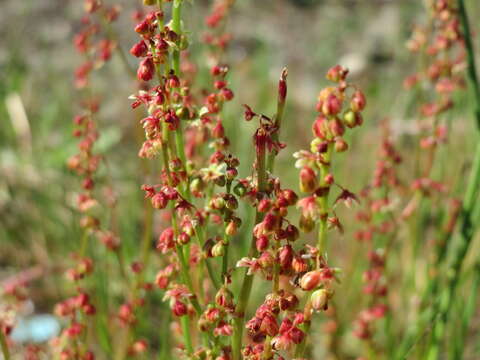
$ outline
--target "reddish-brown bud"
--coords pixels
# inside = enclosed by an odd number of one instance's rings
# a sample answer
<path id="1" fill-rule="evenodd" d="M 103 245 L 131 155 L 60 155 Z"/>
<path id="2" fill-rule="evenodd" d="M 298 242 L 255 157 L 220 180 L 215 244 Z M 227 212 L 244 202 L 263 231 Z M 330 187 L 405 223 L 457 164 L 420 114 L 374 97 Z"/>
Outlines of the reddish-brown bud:
<path id="1" fill-rule="evenodd" d="M 166 196 L 162 193 L 156 193 L 151 199 L 152 206 L 156 209 L 163 209 L 167 206 L 168 202 L 168 200 Z"/>
<path id="2" fill-rule="evenodd" d="M 287 69 L 285 67 L 282 71 L 279 82 L 278 87 L 278 99 L 279 103 L 285 103 L 286 98 L 287 94 L 287 85 L 286 80 L 288 73 Z"/>
<path id="3" fill-rule="evenodd" d="M 335 145 L 334 143 L 335 151 L 338 152 L 343 152 L 347 150 L 348 150 L 348 144 L 344 139 L 340 138 L 339 138 L 335 140 Z"/>
<path id="4" fill-rule="evenodd" d="M 335 115 L 339 113 L 341 111 L 342 107 L 342 103 L 340 99 L 335 95 L 331 93 L 323 103 L 322 106 L 322 112 L 326 115 Z"/>
<path id="5" fill-rule="evenodd" d="M 310 299 L 311 301 L 312 308 L 317 311 L 326 310 L 328 306 L 328 291 L 325 289 L 320 289 L 313 292 Z"/>
<path id="6" fill-rule="evenodd" d="M 326 77 L 329 80 L 334 82 L 338 82 L 344 80 L 345 80 L 347 73 L 348 75 L 348 70 L 339 65 L 336 65 L 328 70 Z"/>
<path id="7" fill-rule="evenodd" d="M 345 132 L 345 128 L 342 122 L 336 117 L 335 118 L 329 121 L 329 127 L 330 131 L 333 136 L 342 136 Z"/>
<path id="8" fill-rule="evenodd" d="M 351 109 L 355 112 L 359 112 L 363 110 L 365 108 L 366 104 L 366 99 L 364 93 L 359 90 L 357 90 L 353 95 L 350 104 Z"/>
<path id="9" fill-rule="evenodd" d="M 172 307 L 172 311 L 174 315 L 179 317 L 187 314 L 188 310 L 187 306 L 182 302 L 178 300 L 176 300 L 173 305 Z"/>
<path id="10" fill-rule="evenodd" d="M 155 67 L 153 61 L 151 57 L 147 57 L 149 58 L 146 58 L 141 61 L 137 71 L 137 75 L 138 79 L 145 81 L 148 81 L 152 79 L 155 71 Z"/>
<path id="11" fill-rule="evenodd" d="M 313 124 L 312 128 L 313 134 L 317 137 L 321 139 L 325 139 L 327 136 L 327 123 L 328 121 L 323 115 L 319 115 L 321 116 L 318 116 Z"/>
<path id="12" fill-rule="evenodd" d="M 279 262 L 282 269 L 289 269 L 291 266 L 294 254 L 292 247 L 290 245 L 286 245 L 281 248 L 279 252 L 278 257 Z"/>
<path id="13" fill-rule="evenodd" d="M 138 57 L 142 57 L 146 56 L 148 51 L 148 47 L 146 43 L 142 40 L 131 47 L 130 52 L 133 56 Z"/>
<path id="14" fill-rule="evenodd" d="M 314 171 L 310 167 L 306 166 L 304 166 L 301 170 L 299 175 L 300 179 L 300 190 L 305 193 L 309 193 L 312 192 L 316 189 L 317 185 L 317 177 Z"/>
<path id="15" fill-rule="evenodd" d="M 295 256 L 292 261 L 292 268 L 295 273 L 302 273 L 308 270 L 308 265 L 305 259 L 303 259 L 299 256 Z"/>
<path id="16" fill-rule="evenodd" d="M 262 235 L 256 239 L 256 247 L 259 252 L 261 252 L 267 249 L 269 245 L 269 240 L 267 236 L 263 235 Z"/>
<path id="17" fill-rule="evenodd" d="M 302 277 L 300 281 L 300 285 L 303 290 L 308 291 L 312 290 L 318 286 L 320 282 L 321 278 L 321 274 L 320 271 L 316 270 L 315 271 L 311 271 L 307 273 Z"/>
<path id="18" fill-rule="evenodd" d="M 269 211 L 271 207 L 271 201 L 268 199 L 264 199 L 260 200 L 257 206 L 257 209 L 258 211 L 263 213 Z"/>

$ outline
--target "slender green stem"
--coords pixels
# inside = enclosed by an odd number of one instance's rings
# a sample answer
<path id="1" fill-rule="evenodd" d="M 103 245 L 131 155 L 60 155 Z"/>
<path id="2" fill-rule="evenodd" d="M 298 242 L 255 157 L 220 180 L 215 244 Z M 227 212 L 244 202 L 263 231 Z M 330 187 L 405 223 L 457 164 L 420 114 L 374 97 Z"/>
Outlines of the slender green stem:
<path id="1" fill-rule="evenodd" d="M 466 336 L 467 336 L 472 317 L 474 316 L 477 307 L 476 306 L 479 292 L 480 284 L 480 261 L 477 261 L 473 269 L 473 273 L 474 273 L 471 287 L 469 289 L 470 295 L 465 303 L 464 302 L 465 307 L 462 316 L 460 329 L 458 329 L 457 337 L 457 341 L 455 342 L 453 359 L 462 359 L 463 357 L 465 341 Z"/>
<path id="2" fill-rule="evenodd" d="M 7 342 L 6 337 L 3 331 L 0 328 L 0 344 L 4 360 L 9 360 L 11 359 L 9 350 Z"/>
<path id="3" fill-rule="evenodd" d="M 188 315 L 185 315 L 180 318 L 183 336 L 184 336 L 186 350 L 189 355 L 193 354 L 194 351 L 190 332 L 191 332 L 190 327 L 190 323 Z"/>
<path id="4" fill-rule="evenodd" d="M 283 117 L 286 100 L 287 88 L 286 80 L 287 76 L 287 70 L 285 67 L 282 71 L 279 82 L 279 87 L 277 103 L 277 109 L 275 117 L 275 125 L 277 129 L 272 135 L 272 140 L 277 143 L 279 140 L 280 131 Z M 268 156 L 267 163 L 267 169 L 271 174 L 274 169 L 274 162 L 277 155 L 277 151 L 271 151 Z"/>
<path id="5" fill-rule="evenodd" d="M 474 110 L 476 119 L 477 127 L 480 128 L 480 84 L 478 80 L 478 76 L 476 68 L 475 57 L 475 52 L 473 44 L 472 39 L 469 21 L 465 4 L 465 0 L 458 0 L 459 17 L 463 28 L 464 38 L 465 42 L 465 46 L 467 51 L 468 69 L 467 68 L 468 74 L 475 98 L 475 110 Z"/>
<path id="6" fill-rule="evenodd" d="M 232 339 L 232 352 L 233 360 L 241 360 L 241 353 L 245 312 L 247 308 L 253 283 L 253 275 L 249 275 L 245 269 L 241 290 L 237 298 L 238 302 L 235 311 L 235 316 L 233 320 L 233 325 L 234 329 Z M 261 195 L 266 189 L 267 177 L 265 159 L 265 147 L 263 144 L 263 148 L 257 149 L 257 185 L 258 191 Z M 250 258 L 258 255 L 255 243 L 255 237 L 252 237 L 249 253 Z M 257 211 L 255 217 L 255 225 L 261 222 L 263 218 L 263 214 Z"/>

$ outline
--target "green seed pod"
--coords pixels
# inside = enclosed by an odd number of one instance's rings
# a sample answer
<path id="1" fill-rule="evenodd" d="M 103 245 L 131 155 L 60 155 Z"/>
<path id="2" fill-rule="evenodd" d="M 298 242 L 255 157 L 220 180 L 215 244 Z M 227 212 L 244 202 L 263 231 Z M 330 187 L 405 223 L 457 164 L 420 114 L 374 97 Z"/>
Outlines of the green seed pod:
<path id="1" fill-rule="evenodd" d="M 246 192 L 246 188 L 245 187 L 242 183 L 237 183 L 233 189 L 233 191 L 237 196 L 242 197 L 244 196 Z"/>
<path id="2" fill-rule="evenodd" d="M 299 226 L 301 230 L 307 233 L 311 232 L 314 228 L 315 224 L 314 222 L 311 218 L 301 215 L 299 222 Z"/>
<path id="3" fill-rule="evenodd" d="M 350 128 L 352 128 L 356 126 L 356 117 L 354 112 L 350 110 L 346 112 L 343 117 L 343 121 L 346 126 Z"/>
<path id="4" fill-rule="evenodd" d="M 224 246 L 222 242 L 217 242 L 213 247 L 211 252 L 213 257 L 220 257 L 224 255 L 225 251 L 225 250 Z"/>

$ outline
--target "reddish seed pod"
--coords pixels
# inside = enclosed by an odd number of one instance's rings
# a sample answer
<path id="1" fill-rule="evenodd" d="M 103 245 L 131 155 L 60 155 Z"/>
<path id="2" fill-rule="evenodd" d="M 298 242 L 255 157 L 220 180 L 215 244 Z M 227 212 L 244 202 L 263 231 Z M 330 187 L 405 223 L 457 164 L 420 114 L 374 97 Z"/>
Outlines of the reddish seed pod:
<path id="1" fill-rule="evenodd" d="M 335 95 L 331 93 L 323 103 L 322 106 L 322 112 L 326 115 L 335 115 L 339 113 L 341 111 L 342 107 L 342 103 L 340 99 Z"/>
<path id="2" fill-rule="evenodd" d="M 285 231 L 288 242 L 289 241 L 293 242 L 299 238 L 299 231 L 297 227 L 291 224 L 286 227 Z"/>
<path id="3" fill-rule="evenodd" d="M 220 94 L 221 96 L 224 101 L 229 101 L 233 99 L 234 95 L 233 91 L 231 89 L 227 88 L 222 88 Z"/>
<path id="4" fill-rule="evenodd" d="M 172 312 L 174 315 L 179 317 L 187 314 L 188 310 L 187 306 L 182 302 L 178 300 L 176 300 L 173 305 L 172 310 Z"/>
<path id="5" fill-rule="evenodd" d="M 328 306 L 328 291 L 325 289 L 320 289 L 313 292 L 310 299 L 311 301 L 312 308 L 317 311 L 326 310 Z"/>
<path id="6" fill-rule="evenodd" d="M 287 76 L 288 73 L 286 68 L 285 67 L 282 71 L 278 85 L 278 101 L 281 103 L 285 103 L 286 98 L 287 94 L 287 84 L 286 80 Z"/>
<path id="7" fill-rule="evenodd" d="M 307 261 L 303 259 L 299 256 L 295 256 L 292 261 L 292 268 L 294 272 L 298 274 L 307 271 L 308 267 Z"/>
<path id="8" fill-rule="evenodd" d="M 302 277 L 300 281 L 300 285 L 303 290 L 308 291 L 312 290 L 318 286 L 320 282 L 321 278 L 321 274 L 320 271 L 316 270 L 315 271 L 311 271 L 307 273 Z"/>
<path id="9" fill-rule="evenodd" d="M 365 108 L 366 104 L 366 99 L 364 93 L 359 90 L 357 90 L 353 95 L 350 104 L 351 109 L 355 112 L 359 112 L 363 110 Z"/>
<path id="10" fill-rule="evenodd" d="M 148 81 L 152 79 L 155 71 L 155 67 L 153 61 L 151 57 L 147 57 L 149 58 L 146 58 L 141 61 L 137 71 L 137 76 L 139 80 Z"/>
<path id="11" fill-rule="evenodd" d="M 267 236 L 263 235 L 262 235 L 256 239 L 256 247 L 259 252 L 261 252 L 267 249 L 269 245 L 269 240 Z"/>
<path id="12" fill-rule="evenodd" d="M 345 80 L 347 73 L 348 75 L 348 70 L 339 65 L 336 65 L 328 70 L 326 77 L 329 80 L 335 82 L 339 82 L 343 80 Z"/>
<path id="13" fill-rule="evenodd" d="M 257 208 L 258 211 L 263 213 L 269 211 L 271 207 L 271 201 L 268 199 L 263 199 L 258 203 Z"/>
<path id="14" fill-rule="evenodd" d="M 150 24 L 146 21 L 145 20 L 136 25 L 134 30 L 138 33 L 144 35 L 150 32 L 151 31 Z"/>
<path id="15" fill-rule="evenodd" d="M 335 151 L 338 152 L 343 152 L 347 150 L 348 150 L 348 146 L 347 142 L 343 139 L 341 138 L 339 138 L 335 140 L 335 145 L 334 143 Z"/>
<path id="16" fill-rule="evenodd" d="M 274 259 L 272 255 L 268 251 L 264 251 L 260 256 L 258 259 L 258 262 L 262 268 L 268 268 L 274 265 Z"/>
<path id="17" fill-rule="evenodd" d="M 278 257 L 279 257 L 279 261 L 281 268 L 285 270 L 290 268 L 291 266 L 294 254 L 292 247 L 289 245 L 285 245 L 280 249 Z"/>
<path id="18" fill-rule="evenodd" d="M 83 311 L 86 315 L 95 315 L 96 313 L 96 308 L 95 306 L 91 304 L 88 304 L 82 307 Z"/>
<path id="19" fill-rule="evenodd" d="M 276 215 L 271 212 L 269 213 L 267 213 L 262 223 L 264 230 L 269 231 L 271 231 L 275 229 L 278 225 L 279 219 Z"/>
<path id="20" fill-rule="evenodd" d="M 136 57 L 142 57 L 146 56 L 148 51 L 148 47 L 146 43 L 142 40 L 134 45 L 132 47 L 130 50 L 130 54 L 131 54 Z"/>
<path id="21" fill-rule="evenodd" d="M 334 119 L 330 120 L 329 124 L 329 128 L 332 135 L 336 137 L 339 136 L 343 136 L 345 132 L 345 128 L 342 122 L 336 117 Z"/>
<path id="22" fill-rule="evenodd" d="M 177 241 L 180 245 L 184 245 L 189 243 L 190 241 L 190 236 L 185 232 L 181 232 L 183 233 L 180 233 L 177 239 Z"/>
<path id="23" fill-rule="evenodd" d="M 305 193 L 309 193 L 312 192 L 316 189 L 317 185 L 317 177 L 314 171 L 310 167 L 306 166 L 304 166 L 301 170 L 299 175 L 300 179 L 300 190 Z"/>
<path id="24" fill-rule="evenodd" d="M 321 139 L 326 139 L 327 135 L 327 122 L 328 120 L 323 115 L 319 115 L 321 116 L 318 116 L 313 124 L 312 129 L 314 136 Z"/>
<path id="25" fill-rule="evenodd" d="M 238 227 L 235 221 L 230 221 L 226 227 L 225 232 L 228 236 L 233 236 L 237 234 Z"/>
<path id="26" fill-rule="evenodd" d="M 166 196 L 162 193 L 156 193 L 151 199 L 152 206 L 156 209 L 163 209 L 167 206 L 168 202 L 168 200 Z"/>
<path id="27" fill-rule="evenodd" d="M 289 206 L 292 206 L 296 204 L 298 200 L 298 196 L 297 195 L 293 190 L 289 189 L 285 189 L 283 190 L 282 191 L 282 197 L 284 197 L 286 199 Z"/>

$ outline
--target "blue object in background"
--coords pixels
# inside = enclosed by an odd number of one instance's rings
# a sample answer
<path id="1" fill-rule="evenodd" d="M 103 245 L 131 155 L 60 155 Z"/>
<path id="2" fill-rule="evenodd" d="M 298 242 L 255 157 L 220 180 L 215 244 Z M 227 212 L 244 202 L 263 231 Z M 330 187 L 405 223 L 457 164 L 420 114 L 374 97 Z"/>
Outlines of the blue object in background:
<path id="1" fill-rule="evenodd" d="M 47 314 L 43 314 L 39 315 L 35 315 L 25 318 L 20 319 L 20 320 L 14 328 L 11 335 L 12 340 L 18 343 L 24 343 L 28 342 L 39 343 L 44 342 L 58 335 L 60 331 L 60 324 L 55 316 Z"/>

